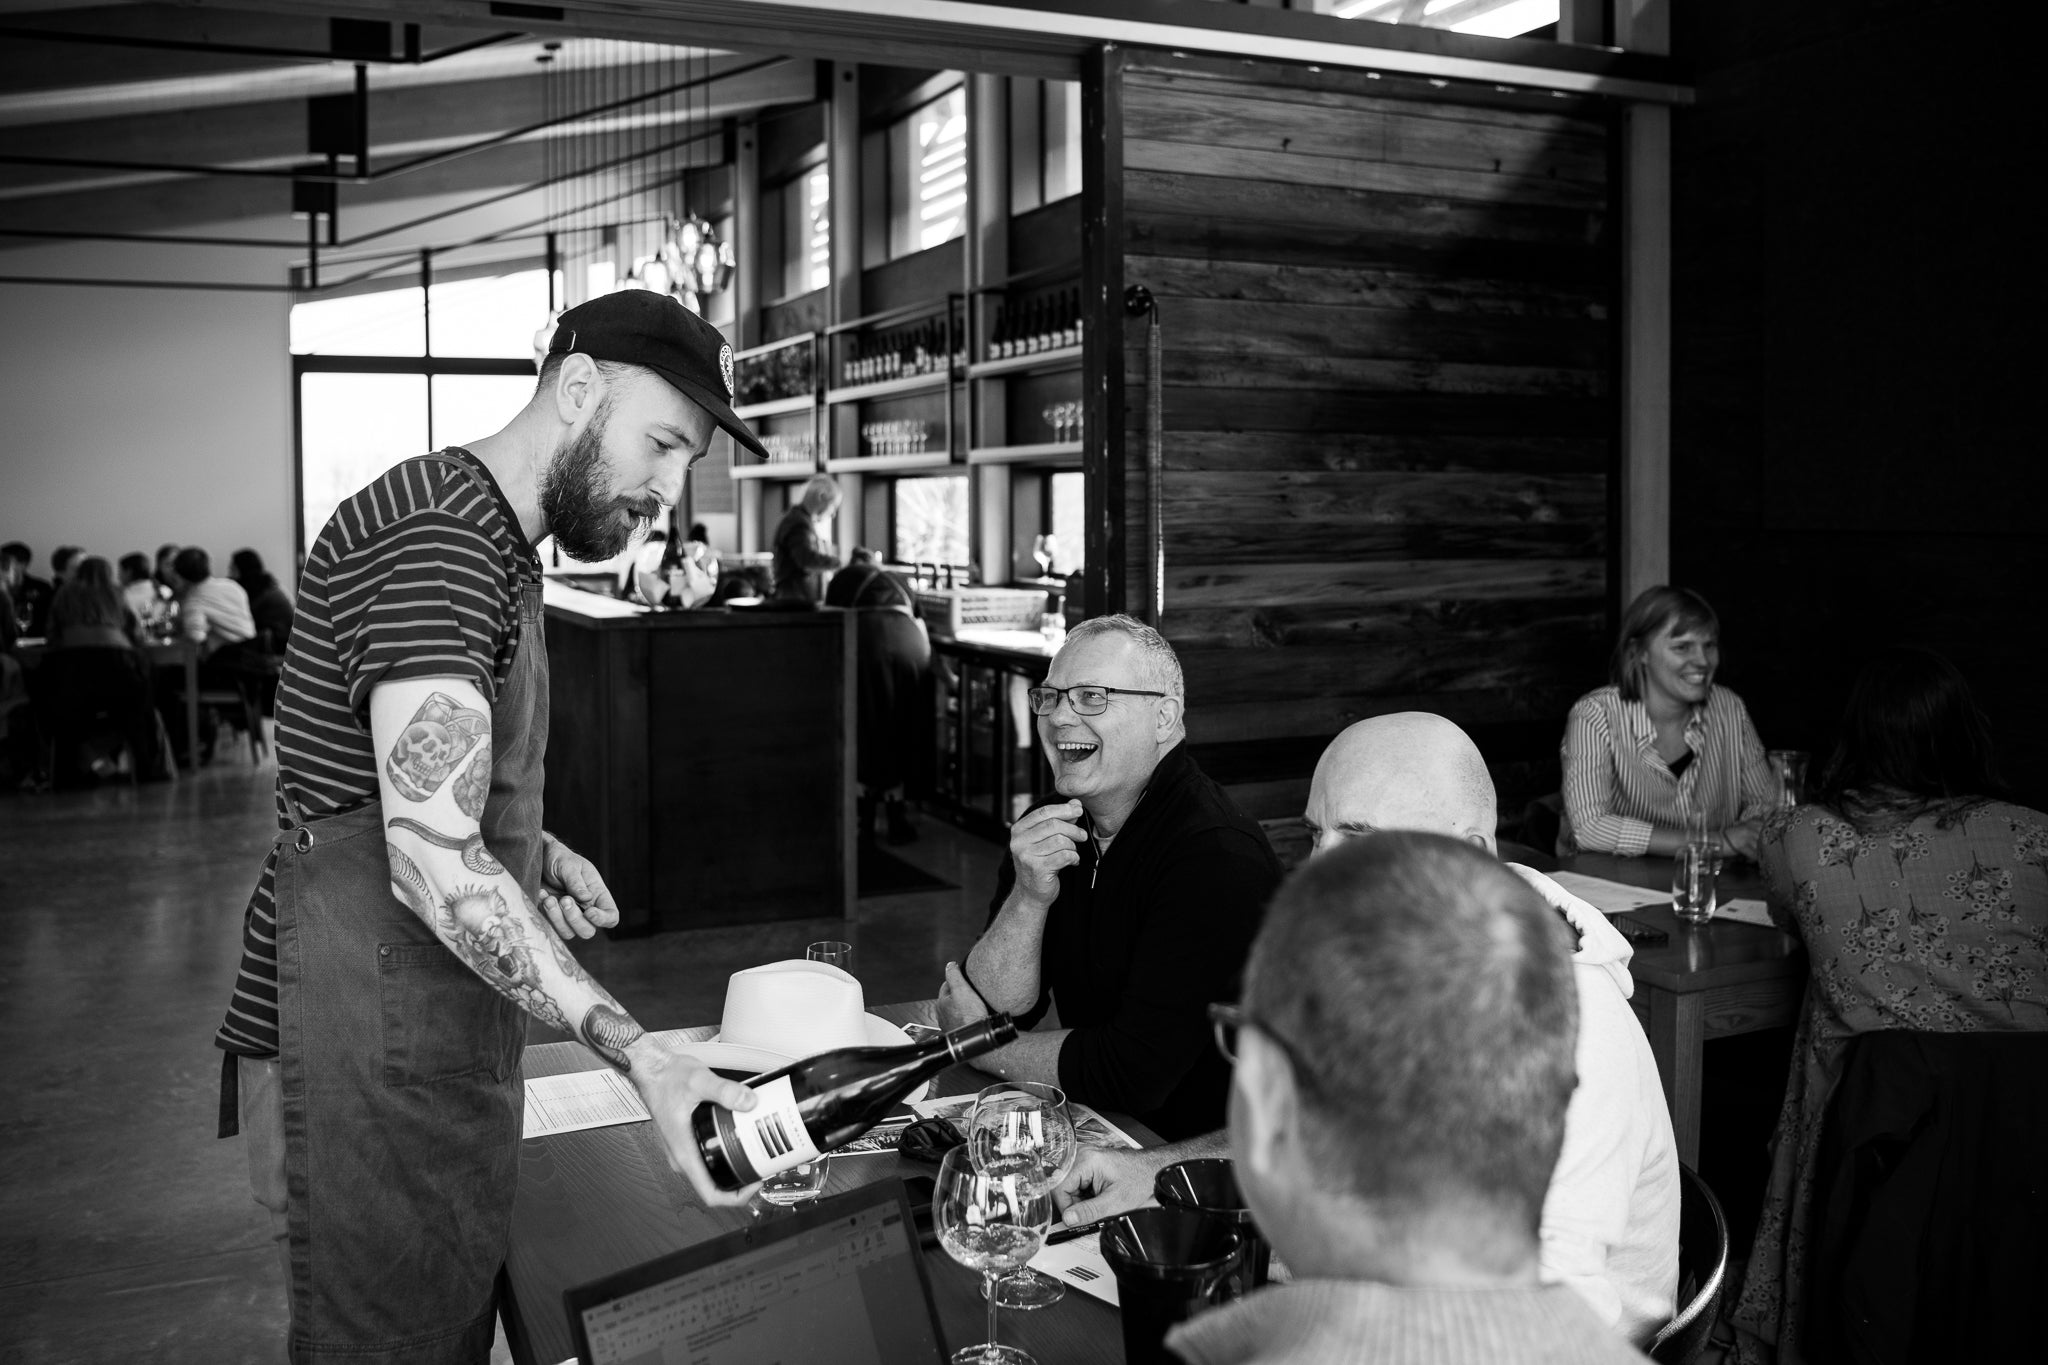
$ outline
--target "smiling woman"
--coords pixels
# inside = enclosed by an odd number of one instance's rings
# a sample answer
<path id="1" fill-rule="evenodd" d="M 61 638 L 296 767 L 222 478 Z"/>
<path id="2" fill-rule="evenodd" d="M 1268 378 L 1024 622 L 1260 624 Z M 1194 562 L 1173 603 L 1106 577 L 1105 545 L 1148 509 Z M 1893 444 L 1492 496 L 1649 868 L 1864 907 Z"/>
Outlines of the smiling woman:
<path id="1" fill-rule="evenodd" d="M 1660 585 L 1642 593 L 1626 611 L 1610 666 L 1611 684 L 1583 696 L 1572 708 L 1562 750 L 1565 815 L 1556 851 L 1600 850 L 1631 855 L 1674 853 L 1685 843 L 1688 814 L 1702 815 L 1723 851 L 1754 855 L 1757 822 L 1776 799 L 1762 744 L 1739 696 L 1712 681 L 1719 664 L 1719 622 L 1712 609 L 1697 593 Z"/>

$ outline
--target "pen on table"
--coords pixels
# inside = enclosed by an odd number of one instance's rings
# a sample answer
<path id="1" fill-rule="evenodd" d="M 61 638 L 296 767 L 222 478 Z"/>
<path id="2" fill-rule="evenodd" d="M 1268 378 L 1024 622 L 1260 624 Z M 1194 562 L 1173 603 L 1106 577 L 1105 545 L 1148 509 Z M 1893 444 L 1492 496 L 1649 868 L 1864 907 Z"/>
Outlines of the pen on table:
<path id="1" fill-rule="evenodd" d="M 1063 1243 L 1098 1231 L 1108 1219 L 1103 1219 L 1088 1223 L 1062 1227 L 1049 1233 L 1045 1240 L 1046 1245 Z"/>

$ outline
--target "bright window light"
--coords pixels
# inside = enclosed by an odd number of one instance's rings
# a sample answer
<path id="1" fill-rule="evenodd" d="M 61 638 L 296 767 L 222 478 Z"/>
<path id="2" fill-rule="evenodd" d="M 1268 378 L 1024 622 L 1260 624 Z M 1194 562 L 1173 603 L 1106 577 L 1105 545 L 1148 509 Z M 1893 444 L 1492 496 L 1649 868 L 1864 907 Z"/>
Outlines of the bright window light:
<path id="1" fill-rule="evenodd" d="M 1559 21 L 1560 0 L 1509 0 L 1506 4 L 1470 19 L 1452 25 L 1452 31 L 1483 36 L 1514 37 Z"/>

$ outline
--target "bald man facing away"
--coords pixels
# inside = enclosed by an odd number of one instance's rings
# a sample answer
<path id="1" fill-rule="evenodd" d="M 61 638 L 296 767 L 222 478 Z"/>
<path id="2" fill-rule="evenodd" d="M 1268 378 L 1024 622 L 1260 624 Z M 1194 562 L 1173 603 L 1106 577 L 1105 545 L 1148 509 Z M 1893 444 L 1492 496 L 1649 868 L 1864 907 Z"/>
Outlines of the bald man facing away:
<path id="1" fill-rule="evenodd" d="M 1580 1019 L 1575 1055 L 1578 1083 L 1567 1110 L 1564 1143 L 1542 1210 L 1540 1265 L 1544 1282 L 1570 1284 L 1609 1323 L 1638 1345 L 1646 1345 L 1675 1309 L 1680 1185 L 1675 1141 L 1653 1055 L 1631 1008 L 1630 947 L 1599 911 L 1531 868 L 1507 865 L 1565 918 L 1579 941 L 1573 960 Z M 1481 754 L 1461 729 L 1442 717 L 1418 711 L 1368 719 L 1343 731 L 1319 759 L 1305 813 L 1318 857 L 1349 839 L 1382 830 L 1419 830 L 1451 835 L 1495 853 L 1495 793 Z M 1093 1196 L 1069 1206 L 1064 1216 L 1075 1223 L 1148 1201 L 1152 1170 L 1193 1155 L 1225 1155 L 1221 1134 L 1146 1153 L 1147 1172 L 1116 1159 L 1079 1161 L 1067 1188 Z"/>

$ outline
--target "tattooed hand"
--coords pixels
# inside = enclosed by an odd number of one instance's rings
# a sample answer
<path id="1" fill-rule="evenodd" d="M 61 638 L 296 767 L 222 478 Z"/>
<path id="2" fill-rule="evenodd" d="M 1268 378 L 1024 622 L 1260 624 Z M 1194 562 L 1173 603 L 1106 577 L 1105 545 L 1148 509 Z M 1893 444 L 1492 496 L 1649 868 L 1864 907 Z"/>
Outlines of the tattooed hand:
<path id="1" fill-rule="evenodd" d="M 430 799 L 490 729 L 488 714 L 461 706 L 445 694 L 436 691 L 421 706 L 398 739 L 387 759 L 386 773 L 395 789 L 407 799 L 419 803 Z M 484 778 L 488 788 L 488 769 Z"/>

